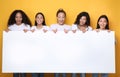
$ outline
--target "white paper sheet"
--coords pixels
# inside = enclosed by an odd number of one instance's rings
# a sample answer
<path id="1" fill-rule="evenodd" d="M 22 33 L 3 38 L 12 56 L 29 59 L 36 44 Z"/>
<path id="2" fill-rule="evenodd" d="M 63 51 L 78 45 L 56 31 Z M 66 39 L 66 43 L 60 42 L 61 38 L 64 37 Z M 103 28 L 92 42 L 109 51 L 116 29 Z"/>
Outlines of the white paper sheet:
<path id="1" fill-rule="evenodd" d="M 3 32 L 3 50 L 2 55 L 3 53 L 2 60 L 2 72 L 7 73 L 16 72 L 29 72 L 27 73 L 33 72 L 37 72 L 37 73 L 41 72 L 48 73 L 73 73 L 115 73 L 115 45 L 114 32 L 112 31 L 109 33 L 105 31 L 98 32 L 98 33 L 94 31 L 90 31 L 85 33 L 83 33 L 79 31 L 75 33 L 70 32 L 68 33 L 67 34 L 61 31 L 56 33 L 49 31 L 46 33 L 44 33 L 39 31 L 33 32 L 35 33 L 29 32 L 25 33 L 20 31 L 11 31 L 7 33 L 5 32 Z"/>

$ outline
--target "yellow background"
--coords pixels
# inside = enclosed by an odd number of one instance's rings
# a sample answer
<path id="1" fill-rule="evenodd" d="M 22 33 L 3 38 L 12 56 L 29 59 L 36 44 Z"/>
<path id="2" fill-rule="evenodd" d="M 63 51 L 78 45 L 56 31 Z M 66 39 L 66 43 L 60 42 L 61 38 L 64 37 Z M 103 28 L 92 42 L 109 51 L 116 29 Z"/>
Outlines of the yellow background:
<path id="1" fill-rule="evenodd" d="M 115 74 L 111 74 L 108 76 L 113 77 L 120 77 L 120 48 L 117 46 L 120 46 L 120 27 L 119 28 L 120 20 L 120 8 L 119 10 L 120 4 L 120 0 L 0 0 L 0 77 L 12 77 L 12 74 L 3 74 L 2 71 L 2 31 L 6 29 L 7 27 L 7 22 L 10 15 L 12 11 L 16 9 L 20 9 L 24 10 L 27 15 L 28 15 L 32 22 L 33 25 L 34 23 L 34 17 L 37 12 L 43 12 L 45 16 L 47 25 L 49 25 L 55 23 L 56 23 L 56 12 L 59 8 L 63 8 L 66 12 L 67 14 L 67 18 L 66 23 L 70 25 L 74 22 L 76 17 L 79 12 L 86 11 L 90 14 L 91 20 L 91 25 L 94 29 L 96 27 L 96 23 L 99 16 L 103 14 L 106 14 L 108 16 L 110 23 L 110 29 L 114 31 L 115 31 L 116 35 L 116 41 L 117 39 L 116 48 L 116 72 Z M 53 74 L 45 74 L 45 77 L 53 77 Z M 87 74 L 87 77 L 91 77 L 91 74 Z M 30 75 L 31 74 L 26 75 L 29 77 Z M 70 77 L 70 74 L 67 75 Z"/>

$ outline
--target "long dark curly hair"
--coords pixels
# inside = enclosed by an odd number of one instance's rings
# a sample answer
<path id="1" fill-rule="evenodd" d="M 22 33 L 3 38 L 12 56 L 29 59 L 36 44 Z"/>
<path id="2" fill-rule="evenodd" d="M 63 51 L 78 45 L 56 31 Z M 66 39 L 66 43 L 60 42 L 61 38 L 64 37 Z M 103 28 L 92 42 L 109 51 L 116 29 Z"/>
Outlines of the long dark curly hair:
<path id="1" fill-rule="evenodd" d="M 28 16 L 26 15 L 24 11 L 20 10 L 14 10 L 11 14 L 8 21 L 8 27 L 11 25 L 15 24 L 16 22 L 15 18 L 17 13 L 20 13 L 22 16 L 22 23 L 26 24 L 27 26 L 27 24 L 31 26 L 32 25 L 30 20 Z"/>

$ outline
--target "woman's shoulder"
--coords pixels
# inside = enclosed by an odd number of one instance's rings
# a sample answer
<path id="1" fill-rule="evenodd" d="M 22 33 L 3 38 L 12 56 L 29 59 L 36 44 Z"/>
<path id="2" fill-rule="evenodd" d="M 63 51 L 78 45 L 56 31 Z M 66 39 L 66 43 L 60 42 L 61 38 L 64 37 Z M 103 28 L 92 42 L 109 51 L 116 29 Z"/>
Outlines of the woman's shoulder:
<path id="1" fill-rule="evenodd" d="M 34 25 L 30 28 L 36 28 L 36 26 Z"/>
<path id="2" fill-rule="evenodd" d="M 72 24 L 72 26 L 77 26 L 77 24 Z"/>
<path id="3" fill-rule="evenodd" d="M 92 27 L 90 26 L 87 27 L 89 28 L 87 29 L 92 30 Z"/>
<path id="4" fill-rule="evenodd" d="M 67 24 L 66 24 L 63 25 L 69 27 L 71 26 Z"/>
<path id="5" fill-rule="evenodd" d="M 28 24 L 22 23 L 23 26 L 30 27 L 30 25 Z"/>
<path id="6" fill-rule="evenodd" d="M 53 29 L 58 27 L 58 24 L 51 24 L 50 27 L 51 28 Z"/>
<path id="7" fill-rule="evenodd" d="M 43 28 L 49 28 L 49 26 L 44 25 Z"/>
<path id="8" fill-rule="evenodd" d="M 57 24 L 52 24 L 49 26 L 55 26 L 59 24 Z"/>
<path id="9" fill-rule="evenodd" d="M 12 28 L 18 26 L 16 24 L 12 24 L 8 26 L 8 28 Z"/>

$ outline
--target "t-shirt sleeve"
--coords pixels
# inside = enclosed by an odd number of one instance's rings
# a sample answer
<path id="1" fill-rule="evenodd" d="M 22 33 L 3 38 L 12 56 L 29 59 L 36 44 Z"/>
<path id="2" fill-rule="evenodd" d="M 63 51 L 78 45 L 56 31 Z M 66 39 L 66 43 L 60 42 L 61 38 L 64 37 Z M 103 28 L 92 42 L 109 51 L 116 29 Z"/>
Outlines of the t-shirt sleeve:
<path id="1" fill-rule="evenodd" d="M 9 26 L 8 29 L 11 30 L 13 29 L 11 27 L 13 26 Z"/>
<path id="2" fill-rule="evenodd" d="M 34 30 L 35 28 L 35 26 L 32 26 L 30 30 Z"/>
<path id="3" fill-rule="evenodd" d="M 65 29 L 70 31 L 71 30 L 71 26 L 67 25 L 65 28 Z"/>
<path id="4" fill-rule="evenodd" d="M 71 28 L 71 30 L 77 30 L 77 25 L 73 24 Z"/>
<path id="5" fill-rule="evenodd" d="M 44 26 L 46 27 L 43 29 L 48 30 L 49 30 L 49 27 L 48 26 Z"/>
<path id="6" fill-rule="evenodd" d="M 26 25 L 25 29 L 30 30 L 30 28 L 31 30 L 30 25 Z"/>
<path id="7" fill-rule="evenodd" d="M 88 26 L 88 31 L 92 31 L 92 27 Z"/>
<path id="8" fill-rule="evenodd" d="M 51 25 L 50 28 L 50 30 L 54 30 L 57 29 L 56 25 Z"/>

